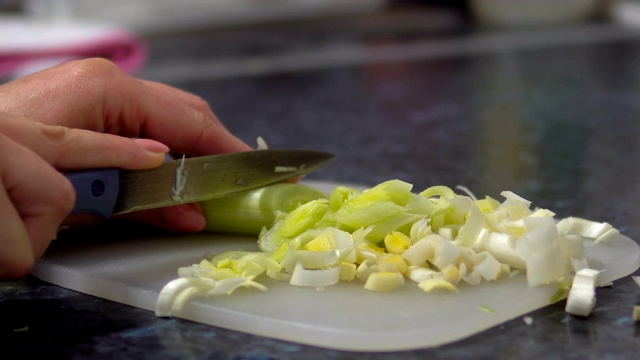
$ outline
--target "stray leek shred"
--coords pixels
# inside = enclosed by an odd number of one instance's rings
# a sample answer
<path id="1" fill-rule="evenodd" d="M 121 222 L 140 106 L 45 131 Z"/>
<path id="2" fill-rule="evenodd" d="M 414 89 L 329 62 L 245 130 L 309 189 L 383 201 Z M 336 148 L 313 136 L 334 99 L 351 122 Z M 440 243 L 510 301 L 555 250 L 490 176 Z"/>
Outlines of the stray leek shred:
<path id="1" fill-rule="evenodd" d="M 490 307 L 480 304 L 482 305 L 478 305 L 478 310 L 479 310 L 486 313 L 491 315 L 495 315 L 497 314 L 496 310 Z"/>
<path id="2" fill-rule="evenodd" d="M 262 137 L 259 137 L 255 140 L 257 141 L 257 145 L 256 150 L 265 150 L 269 148 L 266 142 Z"/>
<path id="3" fill-rule="evenodd" d="M 231 251 L 205 259 L 199 263 L 180 268 L 178 278 L 165 286 L 157 301 L 157 315 L 168 316 L 176 312 L 193 297 L 229 294 L 241 287 L 268 290 L 260 282 L 260 277 L 267 277 L 297 286 L 323 288 L 341 282 L 362 282 L 364 289 L 383 293 L 411 283 L 427 293 L 438 291 L 455 293 L 464 291 L 464 286 L 481 284 L 524 274 L 530 287 L 555 284 L 559 289 L 550 302 L 560 301 L 568 296 L 567 312 L 587 316 L 595 305 L 594 288 L 598 271 L 588 268 L 583 246 L 611 240 L 620 234 L 611 225 L 574 217 L 557 220 L 554 213 L 546 209 L 532 208 L 531 202 L 510 191 L 502 191 L 503 202 L 489 197 L 477 198 L 467 188 L 457 187 L 461 194 L 446 186 L 433 186 L 416 193 L 411 184 L 395 179 L 364 190 L 338 186 L 329 194 L 299 183 L 278 184 L 224 198 L 207 201 L 202 204 L 207 223 L 205 231 L 257 235 L 258 252 Z M 481 311 L 496 313 L 490 307 L 478 306 Z"/>
<path id="4" fill-rule="evenodd" d="M 186 184 L 187 176 L 187 172 L 184 167 L 185 155 L 183 156 L 180 163 L 176 170 L 175 184 L 172 190 L 172 199 L 177 201 L 182 199 L 182 193 Z"/>

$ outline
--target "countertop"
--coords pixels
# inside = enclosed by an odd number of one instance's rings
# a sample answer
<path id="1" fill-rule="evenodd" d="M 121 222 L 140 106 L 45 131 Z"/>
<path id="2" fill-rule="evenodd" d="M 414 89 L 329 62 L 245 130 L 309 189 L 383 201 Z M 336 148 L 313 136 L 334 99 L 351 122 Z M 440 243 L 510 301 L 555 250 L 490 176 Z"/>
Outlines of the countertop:
<path id="1" fill-rule="evenodd" d="M 436 184 L 465 186 L 476 194 L 499 198 L 501 190 L 511 190 L 532 201 L 534 205 L 554 210 L 559 217 L 578 216 L 611 223 L 632 239 L 640 240 L 640 76 L 640 31 L 603 23 L 514 31 L 469 29 L 453 20 L 427 23 L 416 17 L 392 25 L 360 26 L 356 21 L 329 28 L 313 23 L 273 29 L 231 30 L 150 39 L 151 60 L 141 77 L 166 82 L 197 94 L 207 101 L 230 130 L 251 144 L 261 135 L 272 148 L 304 147 L 335 152 L 337 159 L 308 178 L 371 185 L 393 178 L 403 179 L 420 189 Z M 390 359 L 511 358 L 579 359 L 636 358 L 640 350 L 640 326 L 632 320 L 632 307 L 640 297 L 640 289 L 629 276 L 597 290 L 597 307 L 587 319 L 566 314 L 563 301 L 529 314 L 534 322 L 528 326 L 521 317 L 456 343 L 428 349 L 389 353 L 357 353 L 328 350 L 253 336 L 178 319 L 158 318 L 151 312 L 67 290 L 30 277 L 24 280 L 0 282 L 0 345 L 23 355 L 39 355 L 47 358 L 174 359 L 202 358 L 221 359 Z"/>

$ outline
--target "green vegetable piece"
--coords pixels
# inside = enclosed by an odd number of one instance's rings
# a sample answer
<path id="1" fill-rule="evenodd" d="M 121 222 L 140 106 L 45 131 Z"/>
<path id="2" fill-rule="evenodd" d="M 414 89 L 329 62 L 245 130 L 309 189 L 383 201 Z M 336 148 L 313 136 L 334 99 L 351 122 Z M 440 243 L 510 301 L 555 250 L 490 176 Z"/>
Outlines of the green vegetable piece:
<path id="1" fill-rule="evenodd" d="M 428 188 L 418 194 L 421 196 L 428 198 L 437 196 L 445 199 L 452 198 L 456 196 L 455 192 L 450 188 L 446 186 L 442 185 L 437 185 Z"/>
<path id="2" fill-rule="evenodd" d="M 317 199 L 304 204 L 288 214 L 288 216 L 283 219 L 278 232 L 280 236 L 287 237 L 293 237 L 300 234 L 314 225 L 321 220 L 329 208 L 329 201 L 325 199 Z"/>
<path id="3" fill-rule="evenodd" d="M 291 212 L 299 206 L 313 200 L 324 199 L 328 197 L 324 192 L 303 184 L 291 183 L 279 183 L 270 186 L 248 191 L 222 198 L 202 202 L 203 212 L 206 219 L 205 231 L 253 235 L 258 235 L 264 227 L 271 227 L 275 222 L 279 214 Z"/>
<path id="4" fill-rule="evenodd" d="M 342 206 L 335 212 L 335 220 L 339 223 L 343 224 L 354 229 L 365 227 L 389 217 L 395 214 L 406 211 L 406 206 L 411 199 L 411 193 L 412 185 L 400 180 L 389 180 L 378 185 L 370 189 L 364 191 L 360 194 L 344 202 Z"/>
<path id="5" fill-rule="evenodd" d="M 343 203 L 352 198 L 360 193 L 358 190 L 342 186 L 338 186 L 330 193 L 330 210 L 335 213 L 343 204 Z"/>
<path id="6" fill-rule="evenodd" d="M 478 305 L 477 309 L 481 311 L 491 315 L 495 315 L 497 314 L 496 310 L 492 308 L 485 305 L 479 304 L 481 305 Z"/>

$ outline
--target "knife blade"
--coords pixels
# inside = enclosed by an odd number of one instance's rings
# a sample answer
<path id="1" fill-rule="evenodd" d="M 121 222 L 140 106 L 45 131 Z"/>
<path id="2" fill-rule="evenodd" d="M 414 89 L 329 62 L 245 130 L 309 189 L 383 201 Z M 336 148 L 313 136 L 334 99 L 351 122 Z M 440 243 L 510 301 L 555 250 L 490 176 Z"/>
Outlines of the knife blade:
<path id="1" fill-rule="evenodd" d="M 72 183 L 76 192 L 76 202 L 71 214 L 91 214 L 106 218 L 112 215 L 180 204 L 204 201 L 281 182 L 314 171 L 334 158 L 333 154 L 314 150 L 278 149 L 269 149 L 180 159 L 167 161 L 157 168 L 146 170 L 128 170 L 112 168 L 83 170 L 64 174 Z"/>

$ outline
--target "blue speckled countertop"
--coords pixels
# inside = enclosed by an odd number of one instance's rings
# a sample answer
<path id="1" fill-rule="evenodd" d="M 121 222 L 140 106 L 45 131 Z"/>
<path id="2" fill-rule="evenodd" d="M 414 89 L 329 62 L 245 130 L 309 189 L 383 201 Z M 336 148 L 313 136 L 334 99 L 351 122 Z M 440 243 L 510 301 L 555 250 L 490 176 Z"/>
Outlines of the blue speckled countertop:
<path id="1" fill-rule="evenodd" d="M 203 96 L 232 131 L 251 144 L 261 135 L 272 148 L 305 147 L 336 152 L 336 160 L 309 178 L 370 185 L 396 177 L 422 188 L 435 184 L 464 185 L 477 194 L 498 197 L 501 190 L 512 190 L 539 205 L 553 210 L 561 217 L 573 215 L 609 222 L 633 239 L 640 238 L 640 34 L 606 24 L 543 31 L 524 31 L 517 34 L 461 31 L 449 36 L 436 32 L 421 35 L 419 27 L 406 27 L 403 32 L 378 31 L 368 35 L 313 32 L 260 31 L 251 41 L 264 47 L 238 46 L 250 33 L 228 40 L 236 45 L 223 48 L 224 38 L 217 34 L 151 40 L 152 60 L 143 76 L 175 85 Z M 158 318 L 151 312 L 89 296 L 31 279 L 0 283 L 0 344 L 6 349 L 49 358 L 170 359 L 208 358 L 217 359 L 346 359 L 355 357 L 366 359 L 437 359 L 466 358 L 507 359 L 540 358 L 548 359 L 637 358 L 640 348 L 640 326 L 631 319 L 633 305 L 640 296 L 640 288 L 628 277 L 597 291 L 597 309 L 586 319 L 565 314 L 563 302 L 533 312 L 531 326 L 519 318 L 456 343 L 430 349 L 393 353 L 353 353 L 321 349 L 253 336 L 178 319 Z M 194 66 L 184 68 L 183 47 Z"/>

